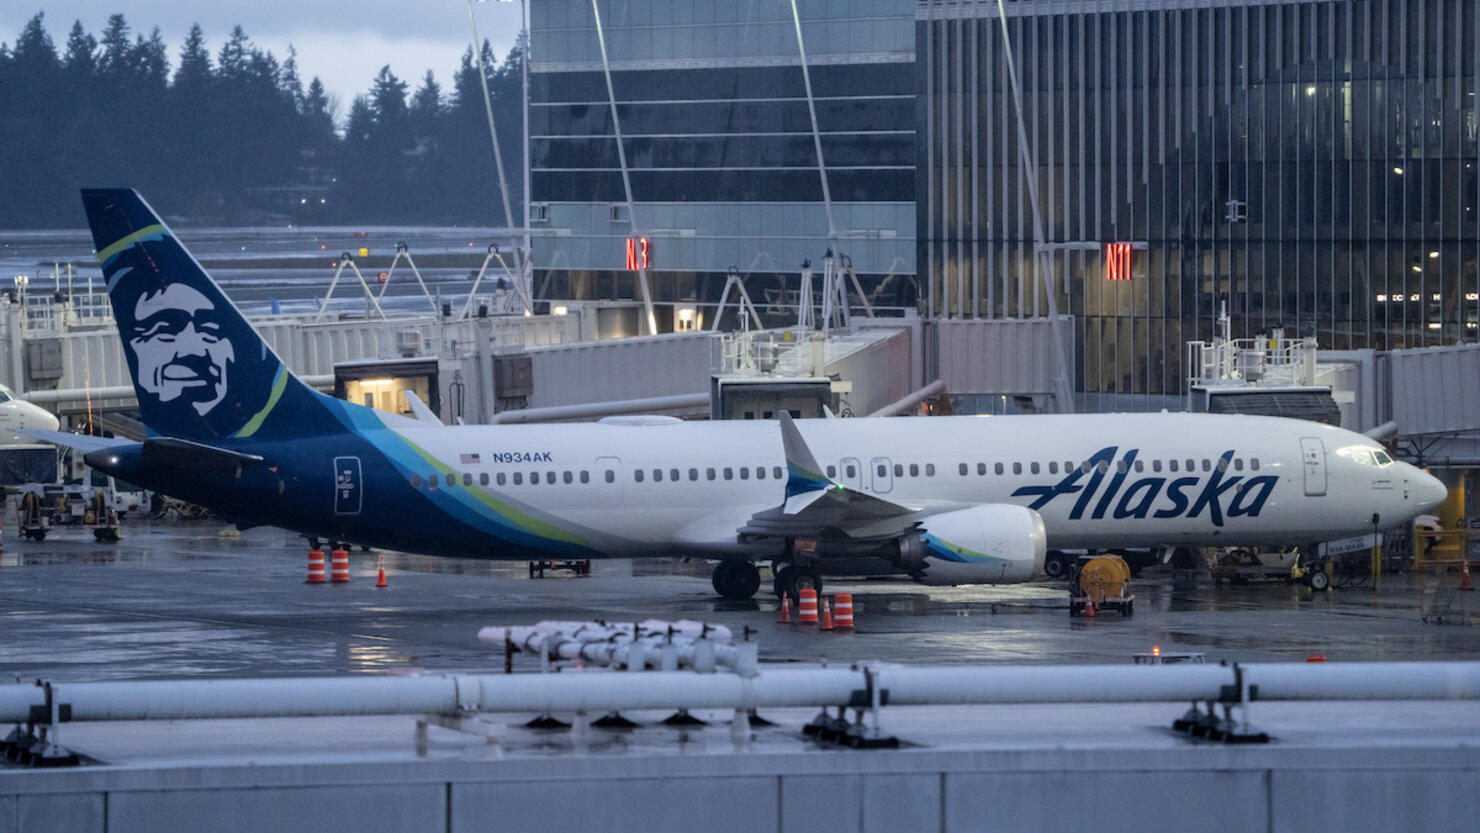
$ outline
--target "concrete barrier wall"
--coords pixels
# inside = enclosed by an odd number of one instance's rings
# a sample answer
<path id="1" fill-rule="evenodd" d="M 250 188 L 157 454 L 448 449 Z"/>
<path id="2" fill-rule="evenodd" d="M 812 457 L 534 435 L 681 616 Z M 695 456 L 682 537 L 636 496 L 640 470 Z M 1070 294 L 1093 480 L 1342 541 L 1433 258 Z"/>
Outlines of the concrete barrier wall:
<path id="1" fill-rule="evenodd" d="M 811 752 L 800 754 L 704 754 L 652 758 L 625 755 L 523 759 L 160 769 L 86 769 L 66 772 L 0 771 L 0 833 L 155 833 L 166 830 L 313 832 L 332 830 L 469 833 L 483 831 L 774 833 L 1029 830 L 1280 832 L 1329 830 L 1350 833 L 1463 828 L 1480 814 L 1480 750 L 1460 748 L 1285 749 L 1208 746 L 1158 749 Z"/>

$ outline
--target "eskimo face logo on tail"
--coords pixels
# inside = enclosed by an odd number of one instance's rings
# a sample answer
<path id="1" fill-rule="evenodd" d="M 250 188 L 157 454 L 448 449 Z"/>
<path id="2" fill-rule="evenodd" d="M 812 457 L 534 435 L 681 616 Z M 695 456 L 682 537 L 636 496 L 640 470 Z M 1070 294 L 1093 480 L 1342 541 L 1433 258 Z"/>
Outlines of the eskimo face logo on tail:
<path id="1" fill-rule="evenodd" d="M 198 291 L 183 283 L 175 283 L 141 293 L 130 312 L 131 323 L 123 330 L 127 347 L 134 354 L 139 388 L 164 403 L 188 403 L 199 415 L 204 416 L 223 401 L 227 394 L 235 353 L 232 343 L 223 336 L 223 326 L 214 303 Z"/>
<path id="2" fill-rule="evenodd" d="M 1080 520 L 1088 511 L 1091 519 L 1197 518 L 1206 513 L 1214 526 L 1224 526 L 1225 518 L 1258 517 L 1280 479 L 1276 475 L 1246 476 L 1230 472 L 1235 450 L 1225 451 L 1206 480 L 1192 473 L 1179 477 L 1149 476 L 1126 481 L 1141 450 L 1130 449 L 1116 462 L 1117 446 L 1101 449 L 1055 484 L 1019 487 L 1012 496 L 1034 498 L 1028 508 L 1039 510 L 1060 496 L 1076 495 L 1069 519 Z"/>

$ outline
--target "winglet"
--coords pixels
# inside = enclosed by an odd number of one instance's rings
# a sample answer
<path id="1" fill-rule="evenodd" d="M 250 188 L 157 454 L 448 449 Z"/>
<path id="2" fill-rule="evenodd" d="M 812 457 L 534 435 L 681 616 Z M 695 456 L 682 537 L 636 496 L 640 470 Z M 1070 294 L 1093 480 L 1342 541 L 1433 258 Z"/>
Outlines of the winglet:
<path id="1" fill-rule="evenodd" d="M 824 475 L 822 466 L 818 464 L 787 411 L 779 411 L 779 419 L 788 473 L 786 492 L 788 497 L 833 487 L 833 481 Z"/>
<path id="2" fill-rule="evenodd" d="M 428 422 L 437 425 L 442 425 L 441 421 L 437 416 L 415 393 L 408 389 L 404 392 L 407 402 L 417 421 Z"/>

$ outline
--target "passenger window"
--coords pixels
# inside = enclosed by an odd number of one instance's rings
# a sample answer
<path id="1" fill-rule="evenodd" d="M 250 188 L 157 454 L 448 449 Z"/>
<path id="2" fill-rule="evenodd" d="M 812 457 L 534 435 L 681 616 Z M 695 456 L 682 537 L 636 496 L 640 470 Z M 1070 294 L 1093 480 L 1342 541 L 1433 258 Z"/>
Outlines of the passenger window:
<path id="1" fill-rule="evenodd" d="M 1036 460 L 1030 463 L 1029 469 L 1031 474 L 1036 475 L 1040 473 L 1040 465 Z"/>
<path id="2" fill-rule="evenodd" d="M 856 466 L 849 464 L 845 469 L 846 477 L 850 479 L 857 477 L 857 470 Z"/>
<path id="3" fill-rule="evenodd" d="M 634 469 L 634 480 L 639 483 L 643 482 L 644 478 L 644 470 L 640 469 Z"/>
<path id="4" fill-rule="evenodd" d="M 773 479 L 782 479 L 782 468 L 778 466 L 772 467 Z M 833 475 L 829 475 L 830 477 Z"/>
<path id="5" fill-rule="evenodd" d="M 1099 473 L 1103 474 L 1107 472 L 1109 467 L 1108 462 L 1102 460 L 1097 464 L 1096 468 Z"/>
<path id="6" fill-rule="evenodd" d="M 1123 459 L 1116 461 L 1116 467 L 1117 473 L 1123 474 L 1127 472 L 1128 468 L 1126 461 Z"/>
<path id="7" fill-rule="evenodd" d="M 1161 472 L 1162 468 L 1162 462 L 1158 459 L 1152 461 L 1152 471 L 1157 473 Z"/>
<path id="8" fill-rule="evenodd" d="M 733 469 L 730 467 L 724 467 L 723 472 L 723 476 L 724 480 L 729 481 L 733 479 Z"/>
<path id="9" fill-rule="evenodd" d="M 457 475 L 453 473 L 448 473 L 446 476 L 446 485 L 450 487 L 457 485 Z"/>
<path id="10" fill-rule="evenodd" d="M 513 485 L 522 485 L 523 479 L 522 473 L 518 472 L 513 472 Z"/>
<path id="11" fill-rule="evenodd" d="M 1012 465 L 1013 474 L 1018 475 L 1022 474 L 1023 468 L 1021 462 L 1014 462 Z"/>
<path id="12" fill-rule="evenodd" d="M 1080 470 L 1082 474 L 1088 474 L 1092 467 L 1090 461 L 1086 460 L 1080 464 Z"/>
<path id="13" fill-rule="evenodd" d="M 918 464 L 911 463 L 913 464 L 909 464 L 909 473 L 911 477 L 919 477 L 919 468 Z"/>
<path id="14" fill-rule="evenodd" d="M 1190 458 L 1185 461 L 1185 470 L 1188 472 L 1196 472 L 1196 464 L 1195 460 Z"/>
<path id="15" fill-rule="evenodd" d="M 584 484 L 588 484 L 590 481 L 589 472 L 585 470 L 581 470 L 579 475 L 580 483 Z"/>
<path id="16" fill-rule="evenodd" d="M 876 476 L 882 478 L 887 475 L 887 467 L 883 464 L 879 464 L 877 467 L 877 472 Z"/>
<path id="17" fill-rule="evenodd" d="M 605 470 L 605 481 L 608 483 L 615 483 L 615 474 L 613 470 Z"/>
<path id="18" fill-rule="evenodd" d="M 987 465 L 983 462 L 979 462 L 977 465 L 977 474 L 980 476 L 985 476 L 987 473 Z"/>
<path id="19" fill-rule="evenodd" d="M 413 472 L 410 476 L 410 485 L 415 489 L 419 489 L 422 483 L 422 479 L 420 475 Z"/>
<path id="20" fill-rule="evenodd" d="M 894 477 L 903 477 L 904 472 L 904 468 L 902 464 L 894 464 Z"/>
<path id="21" fill-rule="evenodd" d="M 531 485 L 538 485 L 540 482 L 540 476 L 538 472 L 530 472 L 529 477 L 529 481 Z"/>
<path id="22" fill-rule="evenodd" d="M 573 472 L 566 470 L 568 471 L 563 472 L 563 482 L 566 484 L 572 484 L 574 477 Z"/>
<path id="23" fill-rule="evenodd" d="M 764 480 L 766 476 L 766 468 L 762 466 L 758 466 L 756 469 L 756 480 Z"/>
<path id="24" fill-rule="evenodd" d="M 496 476 L 496 484 L 499 486 L 504 486 L 506 483 L 506 476 L 504 472 L 499 472 Z"/>
<path id="25" fill-rule="evenodd" d="M 968 475 L 969 468 L 967 463 L 962 462 L 958 466 L 958 474 L 963 477 Z"/>
<path id="26" fill-rule="evenodd" d="M 706 479 L 712 481 L 716 479 L 716 470 L 713 468 L 706 468 Z"/>
<path id="27" fill-rule="evenodd" d="M 479 474 L 479 481 L 480 485 L 485 486 L 489 485 L 489 476 L 487 472 L 483 472 Z"/>
<path id="28" fill-rule="evenodd" d="M 551 485 L 556 485 L 557 479 L 556 472 L 552 471 L 548 471 L 546 477 L 546 482 Z"/>
<path id="29" fill-rule="evenodd" d="M 464 487 L 465 486 L 471 486 L 473 481 L 472 475 L 469 473 L 464 473 L 462 477 Z"/>
<path id="30" fill-rule="evenodd" d="M 935 476 L 935 468 L 934 464 L 927 463 L 925 466 L 925 473 L 927 477 L 931 477 Z"/>
<path id="31" fill-rule="evenodd" d="M 1250 458 L 1250 466 L 1251 470 L 1256 471 L 1260 470 L 1260 464 L 1258 458 Z"/>
<path id="32" fill-rule="evenodd" d="M 829 479 L 836 479 L 836 467 L 832 465 L 828 465 L 826 468 L 826 474 Z"/>
<path id="33" fill-rule="evenodd" d="M 1000 476 L 1004 474 L 1004 464 L 1000 462 L 997 462 L 994 467 L 995 474 Z"/>
<path id="34" fill-rule="evenodd" d="M 1050 474 L 1058 474 L 1058 465 L 1057 461 L 1050 461 L 1048 465 L 1048 469 Z"/>
<path id="35" fill-rule="evenodd" d="M 660 468 L 655 468 L 652 472 L 652 476 L 653 482 L 662 482 L 663 478 L 663 472 Z"/>
<path id="36" fill-rule="evenodd" d="M 1134 463 L 1134 470 L 1138 473 L 1144 472 L 1144 465 L 1143 461 L 1138 459 Z"/>
<path id="37" fill-rule="evenodd" d="M 739 468 L 739 475 L 741 480 L 747 480 L 749 477 L 749 467 L 743 466 Z"/>
<path id="38" fill-rule="evenodd" d="M 1223 472 L 1227 470 L 1229 463 L 1228 458 L 1220 457 L 1216 465 L 1219 472 Z"/>
<path id="39" fill-rule="evenodd" d="M 690 468 L 688 474 L 690 481 L 698 481 L 698 470 L 695 468 Z"/>
<path id="40" fill-rule="evenodd" d="M 678 482 L 681 478 L 679 469 L 675 468 L 669 470 L 670 480 L 673 482 Z"/>
<path id="41" fill-rule="evenodd" d="M 1168 464 L 1170 472 L 1174 472 L 1174 473 L 1179 471 L 1179 464 L 1177 459 L 1171 459 Z"/>
<path id="42" fill-rule="evenodd" d="M 433 474 L 428 477 L 429 490 L 435 491 L 439 488 L 440 482 L 440 475 L 436 474 Z"/>
<path id="43" fill-rule="evenodd" d="M 1202 471 L 1207 472 L 1211 470 L 1211 461 L 1207 458 L 1202 458 Z"/>
<path id="44" fill-rule="evenodd" d="M 1074 466 L 1071 461 L 1065 461 L 1063 465 L 1063 474 L 1069 474 L 1073 470 Z"/>
<path id="45" fill-rule="evenodd" d="M 1233 460 L 1233 464 L 1236 471 L 1242 471 L 1244 467 L 1242 458 L 1236 458 Z"/>

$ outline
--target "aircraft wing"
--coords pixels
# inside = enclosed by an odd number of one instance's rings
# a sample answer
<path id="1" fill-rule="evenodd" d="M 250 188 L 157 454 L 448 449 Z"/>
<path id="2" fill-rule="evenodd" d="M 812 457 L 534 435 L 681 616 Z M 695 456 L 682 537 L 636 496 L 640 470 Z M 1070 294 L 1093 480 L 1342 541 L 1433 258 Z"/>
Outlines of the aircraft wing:
<path id="1" fill-rule="evenodd" d="M 111 438 L 58 431 L 34 429 L 15 429 L 15 433 L 55 445 L 87 452 L 121 446 L 133 445 L 133 442 L 125 439 Z"/>
<path id="2" fill-rule="evenodd" d="M 962 507 L 931 502 L 927 504 L 910 505 L 893 502 L 836 482 L 826 476 L 788 414 L 783 411 L 779 416 L 787 465 L 786 499 L 778 506 L 756 513 L 738 530 L 741 534 L 777 537 L 818 537 L 825 534 L 840 534 L 853 538 L 889 537 L 904 532 L 929 515 Z"/>

